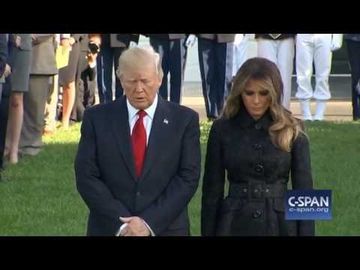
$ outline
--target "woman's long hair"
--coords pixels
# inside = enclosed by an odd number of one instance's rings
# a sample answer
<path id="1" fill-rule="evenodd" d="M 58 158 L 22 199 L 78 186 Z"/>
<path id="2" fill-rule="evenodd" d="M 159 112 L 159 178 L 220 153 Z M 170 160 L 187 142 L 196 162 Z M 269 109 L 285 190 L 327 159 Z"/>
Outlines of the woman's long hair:
<path id="1" fill-rule="evenodd" d="M 292 144 L 299 134 L 299 132 L 303 132 L 302 128 L 299 121 L 290 114 L 292 113 L 288 111 L 281 105 L 281 101 L 283 93 L 283 85 L 280 73 L 276 65 L 272 62 L 264 58 L 256 57 L 246 61 L 238 71 L 233 81 L 232 87 L 224 108 L 223 116 L 228 119 L 233 117 L 238 114 L 240 109 L 243 104 L 242 95 L 248 82 L 253 79 L 260 87 L 269 91 L 270 101 L 270 105 L 269 109 L 273 122 L 269 129 L 269 132 L 272 143 L 283 151 L 290 152 Z"/>

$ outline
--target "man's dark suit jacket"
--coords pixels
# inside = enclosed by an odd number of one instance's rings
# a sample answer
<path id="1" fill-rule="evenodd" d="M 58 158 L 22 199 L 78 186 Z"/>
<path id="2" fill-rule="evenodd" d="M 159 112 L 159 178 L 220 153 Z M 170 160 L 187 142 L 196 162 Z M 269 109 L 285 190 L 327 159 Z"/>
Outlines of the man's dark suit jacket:
<path id="1" fill-rule="evenodd" d="M 159 96 L 148 143 L 144 167 L 141 178 L 137 179 L 135 173 L 126 100 L 125 96 L 111 103 L 95 106 L 85 111 L 81 132 L 81 137 L 75 163 L 76 181 L 78 190 L 90 210 L 88 225 L 88 235 L 115 235 L 121 225 L 119 217 L 139 216 L 144 219 L 156 235 L 189 235 L 189 221 L 187 207 L 197 188 L 201 170 L 200 166 L 199 117 L 195 112 L 188 108 L 165 101 Z"/>

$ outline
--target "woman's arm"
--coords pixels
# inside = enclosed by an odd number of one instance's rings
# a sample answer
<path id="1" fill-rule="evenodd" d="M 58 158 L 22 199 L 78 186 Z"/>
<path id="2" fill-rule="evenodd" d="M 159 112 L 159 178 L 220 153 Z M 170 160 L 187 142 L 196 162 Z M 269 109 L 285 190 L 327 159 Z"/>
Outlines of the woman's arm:
<path id="1" fill-rule="evenodd" d="M 311 169 L 310 150 L 308 137 L 301 133 L 297 138 L 294 143 L 292 150 L 291 174 L 292 186 L 293 189 L 313 189 L 313 183 Z M 301 220 L 297 222 L 298 234 L 300 236 L 314 236 L 315 232 L 315 225 L 314 221 L 305 221 Z"/>
<path id="2" fill-rule="evenodd" d="M 216 231 L 218 212 L 220 208 L 224 195 L 225 173 L 221 143 L 221 136 L 220 131 L 221 125 L 221 121 L 215 121 L 210 131 L 207 147 L 205 167 L 202 190 L 202 198 L 201 221 L 201 234 L 204 236 L 215 236 Z"/>

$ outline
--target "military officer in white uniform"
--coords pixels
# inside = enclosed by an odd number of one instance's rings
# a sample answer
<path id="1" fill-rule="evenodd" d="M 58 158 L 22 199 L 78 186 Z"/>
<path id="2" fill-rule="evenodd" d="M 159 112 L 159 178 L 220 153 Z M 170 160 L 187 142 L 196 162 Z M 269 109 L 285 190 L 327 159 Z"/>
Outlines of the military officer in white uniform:
<path id="1" fill-rule="evenodd" d="M 296 97 L 299 99 L 304 120 L 323 120 L 326 107 L 326 103 L 331 97 L 329 86 L 329 77 L 331 69 L 332 51 L 339 49 L 342 44 L 342 34 L 298 34 L 296 38 L 296 58 L 297 88 Z M 313 97 L 316 101 L 316 111 L 313 117 L 310 108 L 310 101 Z M 311 80 L 313 72 L 313 61 L 315 66 L 315 87 L 314 92 L 312 87 Z"/>
<path id="2" fill-rule="evenodd" d="M 291 86 L 291 77 L 293 72 L 294 50 L 294 40 L 295 34 L 256 34 L 255 37 L 257 41 L 258 49 L 258 56 L 268 59 L 276 64 L 280 71 L 284 87 L 282 100 L 282 104 L 286 109 L 290 110 Z"/>
<path id="3" fill-rule="evenodd" d="M 253 49 L 253 45 L 252 47 L 255 36 L 254 34 L 236 34 L 233 49 L 233 73 L 232 71 L 233 76 L 235 76 L 237 72 L 244 62 L 250 58 L 256 57 L 257 55 L 257 49 L 255 52 Z"/>

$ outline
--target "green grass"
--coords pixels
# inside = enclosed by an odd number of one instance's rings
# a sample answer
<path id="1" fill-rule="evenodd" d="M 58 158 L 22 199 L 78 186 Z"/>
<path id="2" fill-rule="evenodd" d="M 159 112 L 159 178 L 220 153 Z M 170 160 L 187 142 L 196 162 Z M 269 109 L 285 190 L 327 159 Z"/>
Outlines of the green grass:
<path id="1" fill-rule="evenodd" d="M 86 206 L 77 192 L 75 186 L 73 163 L 79 137 L 79 125 L 75 125 L 68 131 L 59 131 L 55 136 L 45 139 L 46 145 L 45 149 L 36 157 L 25 157 L 15 166 L 7 166 L 3 176 L 5 180 L 0 182 L 0 235 L 67 236 L 84 235 L 86 231 L 86 223 L 88 211 Z M 311 123 L 307 124 L 307 129 L 310 139 L 313 176 L 316 189 L 331 189 L 333 193 L 333 219 L 329 221 L 316 221 L 316 235 L 327 236 L 360 236 L 360 208 L 358 207 L 360 198 L 360 186 L 359 182 L 360 170 L 360 123 Z M 201 184 L 190 204 L 190 213 L 192 235 L 200 235 L 200 216 Z M 201 147 L 202 151 L 202 169 L 205 155 L 207 137 L 210 125 L 206 123 L 202 123 Z"/>

